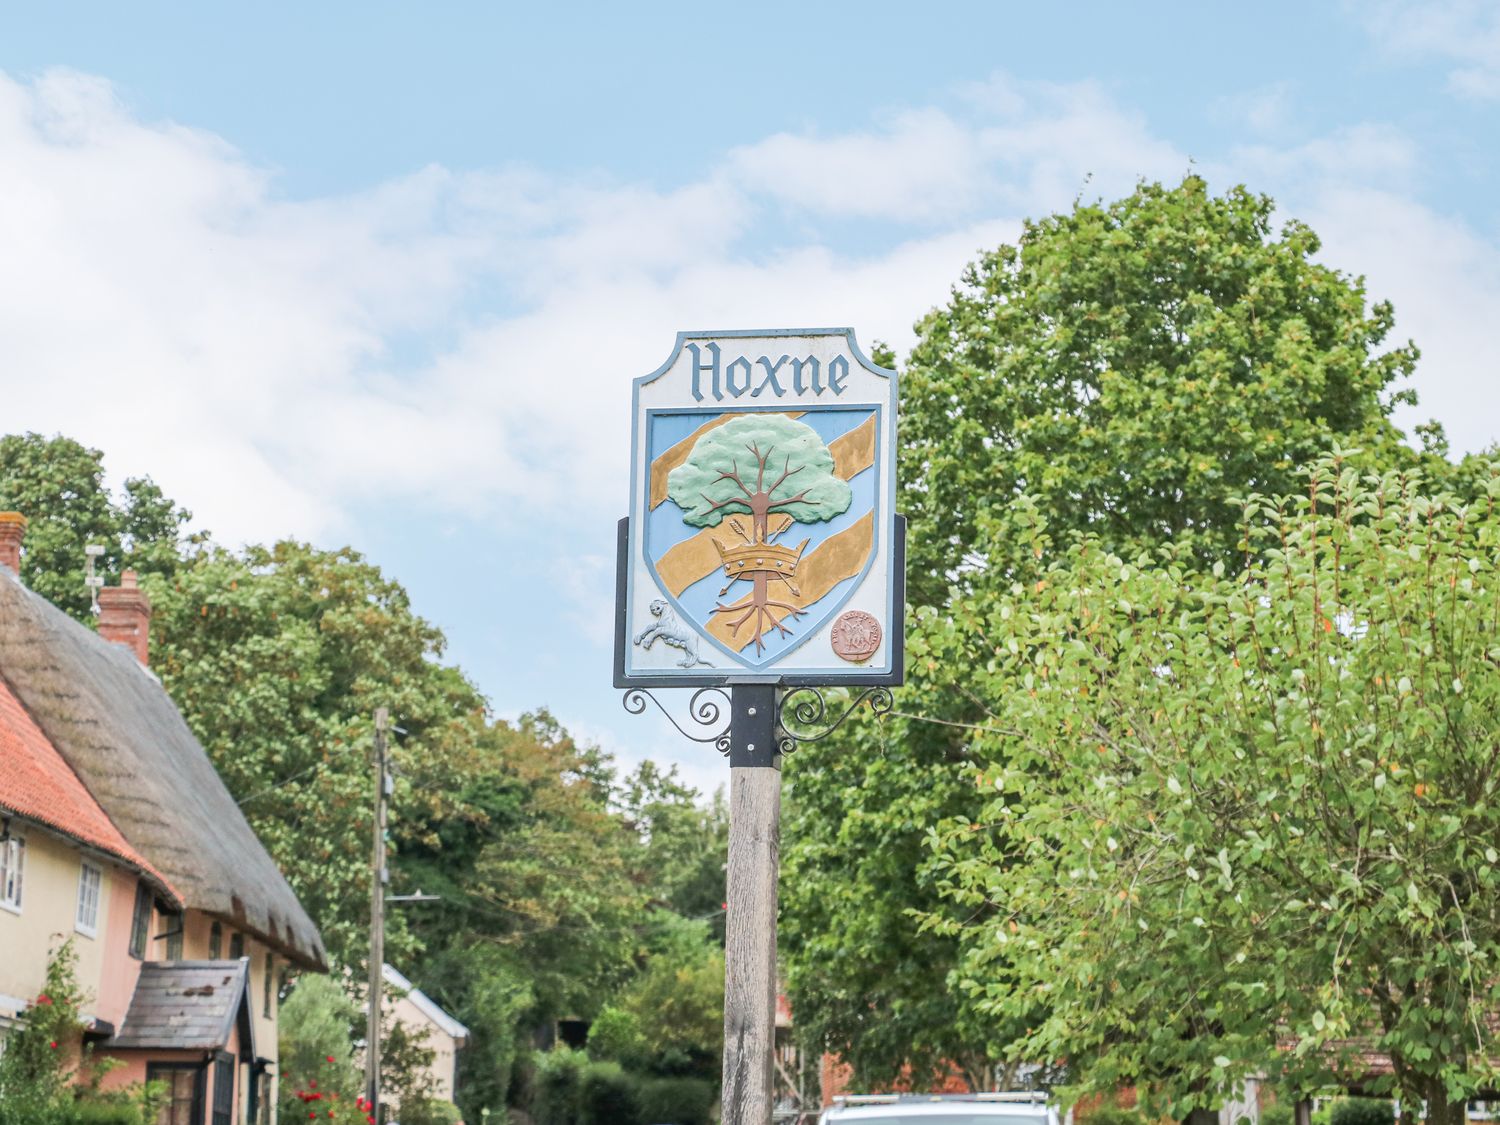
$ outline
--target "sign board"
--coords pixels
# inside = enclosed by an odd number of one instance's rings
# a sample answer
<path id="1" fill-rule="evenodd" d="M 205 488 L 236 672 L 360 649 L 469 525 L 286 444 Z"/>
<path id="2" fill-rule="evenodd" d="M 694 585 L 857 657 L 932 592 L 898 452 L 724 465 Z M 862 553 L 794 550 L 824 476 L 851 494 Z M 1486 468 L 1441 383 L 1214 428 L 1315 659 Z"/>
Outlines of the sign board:
<path id="1" fill-rule="evenodd" d="M 895 685 L 903 675 L 904 527 L 894 511 L 897 375 L 869 361 L 848 328 L 680 333 L 667 363 L 634 383 L 630 516 L 620 530 L 615 681 L 619 687 L 694 686 L 745 683 Z"/>

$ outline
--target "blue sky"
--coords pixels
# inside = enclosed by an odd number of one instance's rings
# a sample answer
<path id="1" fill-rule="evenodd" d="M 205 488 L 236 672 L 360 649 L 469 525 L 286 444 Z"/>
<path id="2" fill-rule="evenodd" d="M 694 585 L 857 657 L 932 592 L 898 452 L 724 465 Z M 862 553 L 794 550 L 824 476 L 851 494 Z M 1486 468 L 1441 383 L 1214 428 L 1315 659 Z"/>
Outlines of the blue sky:
<path id="1" fill-rule="evenodd" d="M 1462 450 L 1496 440 L 1500 411 L 1491 327 L 1500 321 L 1500 9 L 1490 2 L 1370 0 L 1360 4 L 761 4 L 731 10 L 712 5 L 264 4 L 252 8 L 158 3 L 12 6 L 0 19 L 0 414 L 4 430 L 63 431 L 104 449 L 115 475 L 149 473 L 228 543 L 292 534 L 331 546 L 351 541 L 401 580 L 504 715 L 542 703 L 628 760 L 648 754 L 677 761 L 699 785 L 723 772 L 652 719 L 626 717 L 608 680 L 613 521 L 623 509 L 630 379 L 657 366 L 679 328 L 844 324 L 905 349 L 913 320 L 942 299 L 967 259 L 1014 234 L 1021 218 L 1197 167 L 1219 188 L 1244 180 L 1324 235 L 1324 261 L 1366 277 L 1424 351 L 1410 423 L 1437 416 Z"/>

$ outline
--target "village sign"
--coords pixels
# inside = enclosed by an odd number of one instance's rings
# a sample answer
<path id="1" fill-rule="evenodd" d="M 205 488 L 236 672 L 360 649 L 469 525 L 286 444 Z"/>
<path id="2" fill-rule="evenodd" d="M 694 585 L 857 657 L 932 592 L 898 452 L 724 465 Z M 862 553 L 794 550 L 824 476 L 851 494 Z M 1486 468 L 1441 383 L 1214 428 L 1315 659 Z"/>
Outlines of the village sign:
<path id="1" fill-rule="evenodd" d="M 896 372 L 875 365 L 860 351 L 851 328 L 680 333 L 666 364 L 634 382 L 630 518 L 621 525 L 615 678 L 619 687 L 701 686 L 756 681 L 788 685 L 890 685 L 902 680 L 903 530 L 894 510 Z"/>

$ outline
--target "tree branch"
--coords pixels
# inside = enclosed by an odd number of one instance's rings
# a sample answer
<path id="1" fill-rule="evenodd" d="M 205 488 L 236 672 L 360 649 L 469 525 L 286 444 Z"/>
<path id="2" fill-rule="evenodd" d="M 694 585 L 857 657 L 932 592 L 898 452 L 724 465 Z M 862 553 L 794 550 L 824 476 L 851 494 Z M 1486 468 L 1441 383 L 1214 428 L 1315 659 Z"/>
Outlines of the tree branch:
<path id="1" fill-rule="evenodd" d="M 803 470 L 807 466 L 800 466 L 795 470 L 789 470 L 789 454 L 784 464 L 784 470 L 781 476 L 767 491 L 767 495 L 773 495 L 780 486 L 792 475 Z"/>

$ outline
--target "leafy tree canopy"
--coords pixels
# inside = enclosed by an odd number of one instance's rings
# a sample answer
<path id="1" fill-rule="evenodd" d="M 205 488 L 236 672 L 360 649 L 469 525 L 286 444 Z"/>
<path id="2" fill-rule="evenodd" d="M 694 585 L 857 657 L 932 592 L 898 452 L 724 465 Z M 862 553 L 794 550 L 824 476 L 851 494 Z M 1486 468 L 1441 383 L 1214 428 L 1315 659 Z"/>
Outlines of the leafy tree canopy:
<path id="1" fill-rule="evenodd" d="M 21 576 L 28 586 L 81 621 L 89 616 L 91 601 L 86 584 L 86 545 L 96 545 L 105 549 L 96 562 L 96 573 L 112 585 L 127 566 L 143 573 L 176 568 L 181 538 L 192 515 L 169 501 L 149 478 L 127 479 L 121 497 L 115 498 L 105 483 L 102 454 L 70 439 L 29 433 L 0 436 L 0 511 L 18 511 L 29 518 Z"/>
<path id="2" fill-rule="evenodd" d="M 1415 399 L 1394 385 L 1413 371 L 1418 352 L 1409 344 L 1380 351 L 1394 320 L 1389 303 L 1368 301 L 1363 280 L 1314 262 L 1320 239 L 1295 219 L 1273 229 L 1274 200 L 1237 187 L 1215 197 L 1201 178 L 1191 175 L 1173 188 L 1150 182 L 1114 203 L 1078 204 L 1073 211 L 1026 223 L 1018 244 L 1001 246 L 967 267 L 948 304 L 924 318 L 902 379 L 902 504 L 910 522 L 913 601 L 937 603 L 953 576 L 968 568 L 1026 569 L 1031 563 L 1002 548 L 976 553 L 977 537 L 1025 494 L 1047 512 L 1055 533 L 1087 528 L 1121 549 L 1173 540 L 1189 545 L 1198 559 L 1232 559 L 1239 544 L 1231 498 L 1257 491 L 1278 494 L 1293 488 L 1298 468 L 1337 441 L 1365 449 L 1371 462 L 1407 457 L 1387 416 L 1396 403 Z"/>
<path id="3" fill-rule="evenodd" d="M 941 611 L 907 618 L 908 683 L 898 697 L 898 716 L 881 728 L 855 724 L 826 742 L 804 747 L 788 764 L 783 949 L 799 1026 L 815 1030 L 855 1066 L 856 1081 L 872 1086 L 946 1057 L 973 1074 L 1004 1061 L 1005 1044 L 1024 1033 L 1029 1020 L 1009 1010 L 1004 1019 L 959 986 L 959 931 L 929 920 L 964 921 L 972 911 L 943 896 L 954 875 L 923 843 L 930 826 L 942 819 L 979 823 L 984 798 L 968 771 L 973 727 L 992 723 L 993 700 L 975 692 L 996 654 L 949 647 L 950 597 L 973 598 L 974 611 L 1043 576 L 1033 529 L 1041 518 L 1059 542 L 1087 533 L 1126 558 L 1168 542 L 1179 546 L 1178 566 L 1245 565 L 1238 495 L 1294 490 L 1300 467 L 1335 441 L 1358 445 L 1363 466 L 1404 466 L 1418 460 L 1388 421 L 1418 354 L 1411 345 L 1382 349 L 1394 315 L 1388 304 L 1370 303 L 1361 280 L 1314 262 L 1318 237 L 1295 220 L 1274 228 L 1272 200 L 1239 187 L 1215 196 L 1195 175 L 1172 187 L 1148 183 L 1113 203 L 1087 203 L 1025 225 L 1019 242 L 986 254 L 968 268 L 948 303 L 923 319 L 902 377 L 901 507 L 909 521 L 909 601 Z M 1441 431 L 1433 426 L 1423 435 L 1440 451 Z"/>
<path id="4" fill-rule="evenodd" d="M 669 473 L 668 495 L 685 512 L 684 521 L 696 527 L 717 527 L 729 514 L 751 514 L 756 540 L 764 540 L 769 513 L 785 514 L 800 523 L 825 521 L 846 511 L 853 499 L 849 485 L 835 474 L 833 459 L 824 441 L 810 426 L 780 414 L 746 414 L 711 429 L 699 438 L 687 460 Z"/>
<path id="5" fill-rule="evenodd" d="M 1010 1053 L 1067 1060 L 1078 1087 L 1099 1092 L 1135 1083 L 1158 1112 L 1215 1107 L 1241 1079 L 1256 1073 L 1293 1092 L 1364 1078 L 1363 1049 L 1388 1053 L 1396 1071 L 1385 1087 L 1441 1123 L 1463 1121 L 1465 1100 L 1495 1083 L 1500 1062 L 1493 1021 L 1500 1002 L 1500 767 L 1493 733 L 1500 724 L 1500 584 L 1500 463 L 1491 464 L 1486 498 L 1469 505 L 1403 471 L 1366 477 L 1345 457 L 1317 462 L 1300 496 L 1247 500 L 1239 510 L 1253 559 L 1243 572 L 1195 570 L 1181 545 L 1125 558 L 1092 539 L 1055 555 L 1039 526 L 1028 538 L 1046 561 L 1042 579 L 999 596 L 961 600 L 930 628 L 945 674 L 962 680 L 990 712 L 983 730 L 970 731 L 964 778 L 976 803 L 929 835 L 941 873 L 961 910 L 929 919 L 963 945 L 957 979 L 980 1011 L 1035 1025 Z"/>
<path id="6" fill-rule="evenodd" d="M 122 499 L 109 492 L 100 455 L 69 438 L 0 437 L 0 507 L 15 507 L 30 519 L 24 567 L 27 584 L 92 624 L 82 567 L 87 541 L 107 546 L 100 572 L 112 583 L 125 565 L 137 568 L 153 604 L 151 662 L 262 840 L 321 929 L 336 965 L 362 972 L 367 938 L 371 715 L 385 705 L 402 730 L 393 735 L 392 874 L 395 890 L 439 893 L 443 901 L 388 913 L 388 954 L 418 985 L 470 1026 L 474 1037 L 462 1057 L 464 1110 L 504 1109 L 515 1060 L 528 1052 L 534 1030 L 561 1016 L 589 1017 L 660 949 L 715 946 L 707 925 L 687 919 L 713 913 L 723 898 L 722 849 L 726 823 L 722 800 L 707 806 L 671 772 L 645 764 L 623 784 L 598 748 L 579 745 L 544 711 L 505 724 L 460 671 L 443 663 L 443 634 L 414 612 L 405 590 L 359 553 L 288 541 L 230 551 L 184 531 L 188 516 L 147 482 L 128 482 Z"/>

